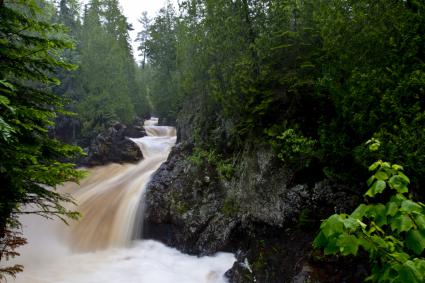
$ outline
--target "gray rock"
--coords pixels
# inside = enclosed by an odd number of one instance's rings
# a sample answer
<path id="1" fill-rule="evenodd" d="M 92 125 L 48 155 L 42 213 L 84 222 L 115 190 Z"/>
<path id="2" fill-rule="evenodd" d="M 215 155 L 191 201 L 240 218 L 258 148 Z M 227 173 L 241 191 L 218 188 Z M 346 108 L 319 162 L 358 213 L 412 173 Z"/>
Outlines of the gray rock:
<path id="1" fill-rule="evenodd" d="M 142 127 L 140 126 L 136 126 L 128 127 L 121 123 L 117 123 L 103 133 L 99 134 L 91 143 L 87 151 L 87 156 L 79 163 L 84 166 L 95 166 L 102 165 L 113 162 L 114 163 L 133 163 L 142 159 L 143 157 L 142 153 L 137 145 L 129 139 L 129 137 L 138 138 L 146 135 Z"/>

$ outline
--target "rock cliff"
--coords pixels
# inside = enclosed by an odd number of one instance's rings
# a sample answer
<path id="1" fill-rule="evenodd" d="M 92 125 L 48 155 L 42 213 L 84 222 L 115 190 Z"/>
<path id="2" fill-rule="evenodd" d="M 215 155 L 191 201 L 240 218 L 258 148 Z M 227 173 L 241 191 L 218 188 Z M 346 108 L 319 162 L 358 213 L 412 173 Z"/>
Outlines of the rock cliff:
<path id="1" fill-rule="evenodd" d="M 207 119 L 200 117 L 201 112 L 194 109 L 178 119 L 178 143 L 172 151 L 168 159 L 155 174 L 147 188 L 144 227 L 144 237 L 158 240 L 188 253 L 200 255 L 212 254 L 218 251 L 229 251 L 235 253 L 238 260 L 226 274 L 231 282 L 263 282 L 267 283 L 280 282 L 354 282 L 363 276 L 362 269 L 352 262 L 354 272 L 347 272 L 346 263 L 339 260 L 330 262 L 318 261 L 311 247 L 311 243 L 320 224 L 320 220 L 335 212 L 350 211 L 358 202 L 360 198 L 349 189 L 326 180 L 312 182 L 307 178 L 302 182 L 294 182 L 294 173 L 277 158 L 270 146 L 256 141 L 255 137 L 247 139 L 239 150 L 232 150 L 229 155 L 233 160 L 231 176 L 227 177 L 220 173 L 217 163 L 205 158 L 198 162 L 193 162 L 194 144 L 200 140 L 217 144 L 223 148 L 228 140 L 228 128 L 225 121 L 210 114 Z"/>

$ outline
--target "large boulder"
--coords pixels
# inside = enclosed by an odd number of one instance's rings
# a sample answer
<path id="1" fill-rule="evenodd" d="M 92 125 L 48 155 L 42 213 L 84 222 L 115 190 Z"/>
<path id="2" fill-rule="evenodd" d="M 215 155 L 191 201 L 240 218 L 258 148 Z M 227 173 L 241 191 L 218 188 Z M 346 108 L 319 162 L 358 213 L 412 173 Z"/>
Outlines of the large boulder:
<path id="1" fill-rule="evenodd" d="M 121 123 L 117 123 L 94 138 L 87 150 L 87 156 L 79 163 L 84 166 L 96 166 L 111 163 L 133 163 L 142 159 L 143 157 L 142 153 L 138 145 L 129 139 L 132 138 L 139 138 L 146 135 L 142 126 L 132 126 L 128 127 Z"/>

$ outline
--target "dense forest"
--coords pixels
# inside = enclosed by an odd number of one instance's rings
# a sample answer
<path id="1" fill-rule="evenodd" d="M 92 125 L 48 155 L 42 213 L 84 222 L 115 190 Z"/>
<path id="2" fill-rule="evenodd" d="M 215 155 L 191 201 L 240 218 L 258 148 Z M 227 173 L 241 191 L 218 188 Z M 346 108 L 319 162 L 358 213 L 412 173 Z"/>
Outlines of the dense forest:
<path id="1" fill-rule="evenodd" d="M 337 182 L 355 182 L 365 176 L 364 168 L 377 157 L 404 165 L 412 178 L 416 193 L 421 194 L 424 173 L 421 168 L 424 161 L 423 132 L 424 103 L 423 99 L 424 59 L 424 6 L 417 1 L 187 1 L 182 4 L 179 15 L 171 5 L 161 11 L 149 28 L 149 38 L 146 44 L 152 76 L 151 91 L 156 94 L 154 101 L 160 117 L 176 118 L 176 114 L 184 101 L 197 96 L 232 124 L 232 151 L 253 132 L 258 138 L 271 143 L 281 158 L 299 170 L 308 170 L 311 178 L 321 178 L 323 174 Z M 371 157 L 363 144 L 372 137 L 381 140 L 381 150 Z M 215 150 L 214 145 L 205 145 Z"/>
<path id="2" fill-rule="evenodd" d="M 92 0 L 85 4 L 72 0 L 49 1 L 39 0 L 4 1 L 0 1 L 0 179 L 1 189 L 0 212 L 0 260 L 16 255 L 13 248 L 26 242 L 19 232 L 19 215 L 32 212 L 47 217 L 78 218 L 78 212 L 66 210 L 62 203 L 73 200 L 48 188 L 70 181 L 77 181 L 85 175 L 71 162 L 77 162 L 94 138 L 118 122 L 129 125 L 152 115 L 160 118 L 161 123 L 177 126 L 179 141 L 190 140 L 190 152 L 186 158 L 192 166 L 214 168 L 222 182 L 230 182 L 242 162 L 243 148 L 248 144 L 260 144 L 271 149 L 280 167 L 290 169 L 287 185 L 305 184 L 312 185 L 323 180 L 340 185 L 358 198 L 355 211 L 335 211 L 349 214 L 312 213 L 304 209 L 297 222 L 308 217 L 317 236 L 313 245 L 325 255 L 360 255 L 362 261 L 369 262 L 368 273 L 372 282 L 423 282 L 425 271 L 425 206 L 421 203 L 425 198 L 425 95 L 425 2 L 416 0 L 194 0 L 180 1 L 178 8 L 169 3 L 152 19 L 141 8 L 140 21 L 143 29 L 137 32 L 138 54 L 133 54 L 129 33 L 133 28 L 124 15 L 117 0 Z M 232 215 L 239 209 L 233 202 L 225 202 L 224 209 Z M 0 278 L 5 274 L 13 275 L 23 267 L 2 268 Z"/>

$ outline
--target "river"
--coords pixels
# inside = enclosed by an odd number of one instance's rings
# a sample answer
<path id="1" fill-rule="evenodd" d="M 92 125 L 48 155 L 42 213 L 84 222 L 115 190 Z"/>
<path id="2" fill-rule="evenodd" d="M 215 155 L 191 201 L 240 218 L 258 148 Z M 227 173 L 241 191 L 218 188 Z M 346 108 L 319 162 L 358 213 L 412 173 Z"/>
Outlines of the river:
<path id="1" fill-rule="evenodd" d="M 58 220 L 46 220 L 34 215 L 22 218 L 24 235 L 28 240 L 28 244 L 19 250 L 22 255 L 13 262 L 25 265 L 25 270 L 17 276 L 15 283 L 192 283 L 226 283 L 224 272 L 231 268 L 235 260 L 234 255 L 227 253 L 221 253 L 208 257 L 189 256 L 153 240 L 139 240 L 142 228 L 139 224 L 143 222 L 143 202 L 144 190 L 152 175 L 167 158 L 172 147 L 176 141 L 176 131 L 174 127 L 157 126 L 158 119 L 153 118 L 145 122 L 146 137 L 132 140 L 141 148 L 144 159 L 137 164 L 114 164 L 88 169 L 89 174 L 79 185 L 67 184 L 58 190 L 65 193 L 72 195 L 77 204 L 76 208 L 82 215 L 82 219 L 67 226 Z"/>

